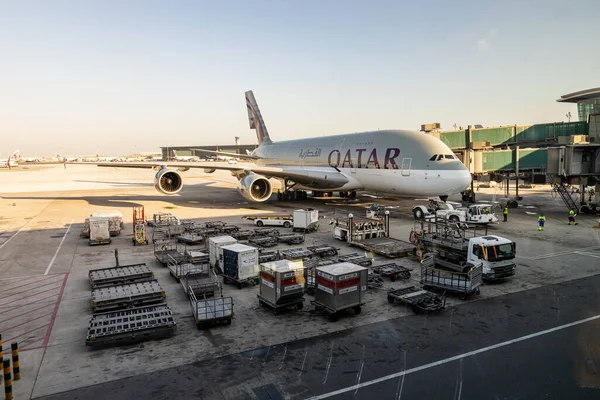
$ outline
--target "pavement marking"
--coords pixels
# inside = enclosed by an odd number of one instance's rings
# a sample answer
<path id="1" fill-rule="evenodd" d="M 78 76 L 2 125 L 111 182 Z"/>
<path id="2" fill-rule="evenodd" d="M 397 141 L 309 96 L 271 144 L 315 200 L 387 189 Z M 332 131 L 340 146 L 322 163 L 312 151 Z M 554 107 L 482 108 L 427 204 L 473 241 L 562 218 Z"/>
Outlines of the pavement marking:
<path id="1" fill-rule="evenodd" d="M 516 257 L 521 258 L 531 260 L 537 260 L 554 257 L 560 256 L 567 255 L 579 252 L 591 250 L 599 250 L 600 248 L 597 246 L 592 246 L 594 247 L 589 247 L 577 249 L 560 251 L 560 252 L 551 253 L 535 256 L 530 257 L 522 256 L 518 256 Z"/>
<path id="2" fill-rule="evenodd" d="M 365 382 L 347 387 L 334 391 L 314 396 L 310 398 L 314 400 L 323 399 L 346 393 L 352 391 L 356 391 L 360 388 L 372 385 L 403 376 L 442 365 L 468 357 L 500 348 L 523 341 L 554 332 L 596 320 L 600 319 L 600 314 L 591 317 L 530 334 L 479 349 L 417 367 L 402 371 Z"/>
<path id="3" fill-rule="evenodd" d="M 15 237 L 26 227 L 35 219 L 35 217 L 30 220 L 23 226 L 12 236 L 8 239 L 1 245 L 0 246 L 0 250 L 7 244 Z"/>
<path id="4" fill-rule="evenodd" d="M 575 254 L 588 256 L 598 258 L 600 258 L 600 254 L 597 254 L 585 252 L 576 251 Z"/>
<path id="5" fill-rule="evenodd" d="M 71 227 L 74 220 L 75 219 L 72 219 L 55 253 L 46 270 L 44 274 L 44 275 L 48 275 L 48 273 L 50 270 L 53 264 L 68 233 Z"/>

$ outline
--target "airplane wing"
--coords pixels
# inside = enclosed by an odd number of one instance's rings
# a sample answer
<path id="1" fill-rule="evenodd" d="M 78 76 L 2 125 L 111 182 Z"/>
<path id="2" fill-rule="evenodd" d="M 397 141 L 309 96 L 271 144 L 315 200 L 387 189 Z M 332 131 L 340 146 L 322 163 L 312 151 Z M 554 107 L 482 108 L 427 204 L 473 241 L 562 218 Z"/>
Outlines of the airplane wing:
<path id="1" fill-rule="evenodd" d="M 349 182 L 348 178 L 343 174 L 334 168 L 320 167 L 290 167 L 283 166 L 279 167 L 261 166 L 251 163 L 241 164 L 214 163 L 204 162 L 160 162 L 117 162 L 90 164 L 102 167 L 133 168 L 178 168 L 183 170 L 187 170 L 191 168 L 197 168 L 204 169 L 208 174 L 217 170 L 226 170 L 230 171 L 234 174 L 253 173 L 265 176 L 269 178 L 281 178 L 290 180 L 296 183 L 311 187 L 317 187 L 321 189 L 340 187 Z"/>
<path id="2" fill-rule="evenodd" d="M 201 152 L 214 155 L 226 156 L 231 157 L 245 159 L 249 159 L 253 160 L 260 159 L 261 157 L 245 154 L 247 155 L 241 154 L 224 152 L 216 151 L 201 149 L 190 149 L 197 152 Z"/>

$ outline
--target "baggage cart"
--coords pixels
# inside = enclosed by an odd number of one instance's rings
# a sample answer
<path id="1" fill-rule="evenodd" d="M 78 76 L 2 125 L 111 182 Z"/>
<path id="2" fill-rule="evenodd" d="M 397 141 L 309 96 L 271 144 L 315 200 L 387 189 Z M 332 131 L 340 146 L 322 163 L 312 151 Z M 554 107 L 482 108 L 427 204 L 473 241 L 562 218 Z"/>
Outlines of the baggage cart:
<path id="1" fill-rule="evenodd" d="M 89 323 L 86 339 L 86 346 L 99 347 L 113 345 L 134 343 L 145 340 L 170 336 L 174 334 L 177 327 L 171 309 L 165 304 L 142 307 L 96 314 L 94 314 Z"/>
<path id="2" fill-rule="evenodd" d="M 95 217 L 88 217 L 89 223 L 89 246 L 95 245 L 110 244 L 111 242 L 111 235 L 109 229 L 109 217 L 93 216 Z"/>
<path id="3" fill-rule="evenodd" d="M 197 250 L 185 249 L 184 254 L 186 257 L 187 262 L 194 264 L 209 264 L 209 254 L 203 251 Z"/>
<path id="4" fill-rule="evenodd" d="M 372 271 L 377 274 L 388 277 L 390 281 L 394 282 L 398 279 L 405 280 L 410 279 L 411 275 L 410 269 L 395 263 L 386 263 L 388 264 L 379 265 L 371 267 Z"/>
<path id="5" fill-rule="evenodd" d="M 259 263 L 261 264 L 266 262 L 275 261 L 278 259 L 278 252 L 276 251 L 266 251 L 259 249 Z"/>
<path id="6" fill-rule="evenodd" d="M 192 313 L 198 329 L 202 329 L 216 324 L 223 323 L 230 325 L 234 315 L 233 308 L 233 297 L 221 297 L 206 299 L 202 298 L 198 299 L 193 292 L 190 292 L 189 298 L 189 302 L 192 309 Z"/>
<path id="7" fill-rule="evenodd" d="M 273 247 L 277 245 L 278 244 L 277 237 L 254 237 L 249 240 L 249 244 L 251 244 L 255 246 L 264 248 Z"/>
<path id="8" fill-rule="evenodd" d="M 311 246 L 307 247 L 307 249 L 316 255 L 323 258 L 328 257 L 332 257 L 337 255 L 339 249 L 335 247 L 327 245 L 323 245 L 319 246 Z"/>
<path id="9" fill-rule="evenodd" d="M 280 234 L 279 230 L 274 228 L 268 228 L 264 227 L 262 228 L 255 228 L 254 231 L 256 236 L 260 237 L 271 236 L 269 237 L 275 236 L 279 236 Z"/>
<path id="10" fill-rule="evenodd" d="M 240 290 L 244 283 L 249 283 L 253 285 L 258 283 L 259 265 L 258 249 L 247 245 L 237 243 L 232 245 L 222 247 L 223 257 L 223 279 L 224 283 L 235 282 Z"/>
<path id="11" fill-rule="evenodd" d="M 222 285 L 218 281 L 216 276 L 208 264 L 202 265 L 198 265 L 188 264 L 187 268 L 182 271 L 182 275 L 180 281 L 185 293 L 189 296 L 191 292 L 198 298 L 204 298 L 216 296 L 222 296 Z"/>
<path id="12" fill-rule="evenodd" d="M 468 297 L 481 292 L 479 288 L 482 284 L 482 264 L 474 265 L 468 272 L 459 272 L 437 268 L 435 262 L 435 256 L 429 256 L 421 263 L 421 279 L 420 283 L 424 285 L 424 289 L 429 290 L 440 290 L 459 294 L 459 299 L 464 300 Z"/>
<path id="13" fill-rule="evenodd" d="M 89 274 L 90 283 L 92 288 L 127 284 L 148 281 L 154 279 L 154 274 L 144 262 L 139 264 L 135 264 L 90 270 L 88 276 Z"/>
<path id="14" fill-rule="evenodd" d="M 324 312 L 332 322 L 337 320 L 339 315 L 347 310 L 352 309 L 355 314 L 360 314 L 362 310 L 360 306 L 364 305 L 363 298 L 364 293 L 367 289 L 367 268 L 362 267 L 348 262 L 345 262 L 316 268 L 315 275 L 316 286 L 315 295 L 315 300 L 310 303 L 314 305 L 317 312 Z"/>
<path id="15" fill-rule="evenodd" d="M 182 246 L 166 242 L 161 244 L 155 243 L 154 248 L 154 253 L 155 257 L 163 267 L 166 267 L 170 256 L 177 263 L 182 263 L 186 261 L 185 250 L 186 249 Z"/>
<path id="16" fill-rule="evenodd" d="M 313 258 L 313 253 L 307 249 L 299 248 L 280 250 L 279 254 L 282 259 L 289 260 L 299 260 Z"/>
<path id="17" fill-rule="evenodd" d="M 220 228 L 221 233 L 223 233 L 227 235 L 231 235 L 234 233 L 238 232 L 240 229 L 238 226 L 234 225 L 225 225 Z"/>
<path id="18" fill-rule="evenodd" d="M 259 305 L 264 308 L 265 307 L 270 307 L 273 311 L 274 315 L 278 315 L 282 310 L 287 309 L 302 310 L 304 303 L 304 297 L 295 299 L 282 303 L 274 303 L 258 294 L 257 295 L 259 301 Z"/>
<path id="19" fill-rule="evenodd" d="M 150 304 L 165 302 L 166 294 L 159 284 L 157 280 L 97 288 L 92 289 L 91 302 L 93 312 L 100 312 L 142 306 Z"/>
<path id="20" fill-rule="evenodd" d="M 239 230 L 230 234 L 232 237 L 238 240 L 247 240 L 254 236 L 255 234 L 253 231 L 249 230 Z"/>
<path id="21" fill-rule="evenodd" d="M 368 258 L 357 253 L 352 253 L 352 254 L 341 256 L 338 257 L 338 261 L 341 262 L 349 262 L 364 267 L 368 267 L 372 265 L 372 259 Z"/>
<path id="22" fill-rule="evenodd" d="M 445 294 L 441 296 L 435 293 L 412 286 L 402 288 L 389 290 L 387 294 L 387 299 L 390 304 L 393 304 L 396 300 L 411 307 L 412 310 L 416 315 L 422 311 L 436 311 L 444 308 L 446 298 Z"/>
<path id="23" fill-rule="evenodd" d="M 296 233 L 292 233 L 290 234 L 283 234 L 278 236 L 277 239 L 279 243 L 283 242 L 289 245 L 296 244 L 300 244 L 304 242 L 305 240 L 304 235 Z"/>

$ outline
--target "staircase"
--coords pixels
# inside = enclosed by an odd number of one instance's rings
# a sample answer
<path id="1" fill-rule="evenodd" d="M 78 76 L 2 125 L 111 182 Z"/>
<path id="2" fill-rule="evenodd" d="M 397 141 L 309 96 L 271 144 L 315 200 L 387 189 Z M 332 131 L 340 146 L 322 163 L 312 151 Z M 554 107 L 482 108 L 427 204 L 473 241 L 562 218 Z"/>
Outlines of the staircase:
<path id="1" fill-rule="evenodd" d="M 560 195 L 568 209 L 573 210 L 578 214 L 579 213 L 579 209 L 575 201 L 571 196 L 567 188 L 562 183 L 559 177 L 548 174 L 546 174 L 554 190 Z"/>

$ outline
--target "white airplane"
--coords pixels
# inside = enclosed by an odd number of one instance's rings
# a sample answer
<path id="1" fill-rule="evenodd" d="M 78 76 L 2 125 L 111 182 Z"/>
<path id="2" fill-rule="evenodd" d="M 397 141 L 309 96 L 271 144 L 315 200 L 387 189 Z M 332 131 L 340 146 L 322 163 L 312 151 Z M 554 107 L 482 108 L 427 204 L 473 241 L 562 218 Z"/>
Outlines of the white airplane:
<path id="1" fill-rule="evenodd" d="M 175 161 L 188 161 L 190 162 L 195 161 L 199 161 L 199 157 L 195 156 L 178 156 L 176 150 L 172 150 L 172 159 Z"/>
<path id="2" fill-rule="evenodd" d="M 154 181 L 155 187 L 159 192 L 172 195 L 177 193 L 183 188 L 183 179 L 180 172 L 195 168 L 202 168 L 207 174 L 219 170 L 227 170 L 238 179 L 238 190 L 248 201 L 263 202 L 272 196 L 271 178 L 281 180 L 284 191 L 295 190 L 303 197 L 309 189 L 315 197 L 326 193 L 330 196 L 337 190 L 344 197 L 355 197 L 358 190 L 409 196 L 438 196 L 445 201 L 449 195 L 464 191 L 471 182 L 471 176 L 468 170 L 454 154 L 450 148 L 438 139 L 425 133 L 402 130 L 385 130 L 274 142 L 270 137 L 252 92 L 245 93 L 250 128 L 256 131 L 259 145 L 251 154 L 246 155 L 196 149 L 212 155 L 232 157 L 245 160 L 244 163 L 231 164 L 221 163 L 165 162 L 117 163 L 97 164 L 106 167 L 118 167 L 153 168 L 157 170 Z"/>
<path id="3" fill-rule="evenodd" d="M 6 159 L 0 159 L 0 168 L 13 168 L 18 166 L 18 161 L 22 160 L 20 150 L 16 150 Z"/>

